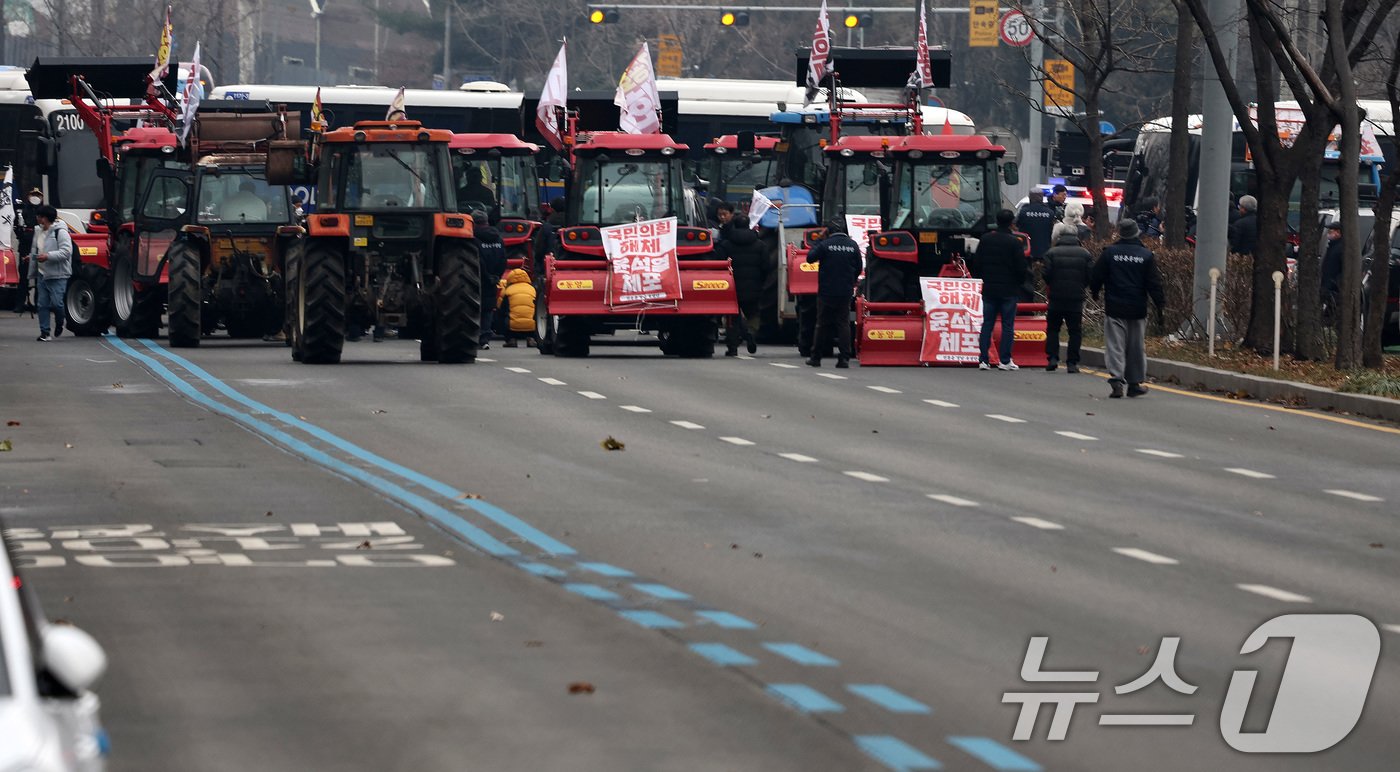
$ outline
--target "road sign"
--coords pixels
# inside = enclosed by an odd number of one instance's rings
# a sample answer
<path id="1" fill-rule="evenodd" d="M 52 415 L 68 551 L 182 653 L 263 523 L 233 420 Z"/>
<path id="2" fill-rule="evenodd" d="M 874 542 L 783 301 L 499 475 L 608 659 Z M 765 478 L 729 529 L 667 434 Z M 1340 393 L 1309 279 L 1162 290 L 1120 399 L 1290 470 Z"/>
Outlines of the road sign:
<path id="1" fill-rule="evenodd" d="M 1008 45 L 1016 47 L 1023 47 L 1029 45 L 1033 37 L 1033 30 L 1026 16 L 1019 11 L 1013 10 L 1006 13 L 1001 19 L 999 29 L 1000 40 Z"/>
<path id="2" fill-rule="evenodd" d="M 999 43 L 997 28 L 998 24 L 998 0 L 969 0 L 969 47 L 996 47 Z"/>
<path id="3" fill-rule="evenodd" d="M 1057 59 L 1046 59 L 1043 68 L 1046 77 L 1043 82 L 1044 94 L 1044 105 L 1047 110 L 1058 108 L 1069 109 L 1074 108 L 1075 67 L 1070 61 Z"/>
<path id="4" fill-rule="evenodd" d="M 660 34 L 659 38 L 656 73 L 658 77 L 679 78 L 683 73 L 683 54 L 680 36 L 672 34 Z"/>

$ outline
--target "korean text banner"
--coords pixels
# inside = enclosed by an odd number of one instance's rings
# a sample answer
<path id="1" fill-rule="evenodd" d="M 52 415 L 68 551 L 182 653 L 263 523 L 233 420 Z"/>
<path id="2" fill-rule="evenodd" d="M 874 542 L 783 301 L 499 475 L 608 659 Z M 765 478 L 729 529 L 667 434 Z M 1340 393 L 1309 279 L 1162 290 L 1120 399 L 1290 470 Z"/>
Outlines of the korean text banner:
<path id="1" fill-rule="evenodd" d="M 979 337 L 983 316 L 983 308 L 980 279 L 939 278 L 922 278 L 921 285 L 925 326 L 920 361 L 934 363 L 976 363 L 979 358 Z"/>
<path id="2" fill-rule="evenodd" d="M 613 305 L 671 302 L 680 300 L 682 296 L 677 256 L 677 218 L 672 217 L 600 228 L 609 265 L 609 302 Z"/>

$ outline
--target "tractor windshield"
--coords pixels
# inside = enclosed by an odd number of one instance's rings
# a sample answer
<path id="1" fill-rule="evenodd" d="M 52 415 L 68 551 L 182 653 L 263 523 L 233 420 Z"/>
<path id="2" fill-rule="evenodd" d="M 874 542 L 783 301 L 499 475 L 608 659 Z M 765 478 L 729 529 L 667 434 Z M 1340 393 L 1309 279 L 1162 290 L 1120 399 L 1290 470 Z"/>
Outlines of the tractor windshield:
<path id="1" fill-rule="evenodd" d="M 500 216 L 510 218 L 530 218 L 531 193 L 534 182 L 532 171 L 533 165 L 529 156 L 506 156 L 493 159 L 454 151 L 452 158 L 453 174 L 459 210 L 464 212 L 489 211 L 492 207 L 500 206 Z"/>
<path id="2" fill-rule="evenodd" d="M 715 191 L 723 200 L 736 204 L 752 198 L 754 189 L 766 187 L 770 184 L 771 157 L 755 156 L 727 156 L 721 156 L 719 163 L 720 187 Z"/>
<path id="3" fill-rule="evenodd" d="M 339 185 L 336 198 L 340 203 L 339 210 L 378 210 L 396 207 L 442 211 L 445 201 L 439 166 L 441 147 L 433 144 L 373 143 L 346 145 L 335 150 L 332 157 L 332 175 Z"/>
<path id="4" fill-rule="evenodd" d="M 270 186 L 261 172 L 248 171 L 206 171 L 198 180 L 198 222 L 205 224 L 286 224 L 291 221 L 287 192 L 285 186 Z"/>
<path id="5" fill-rule="evenodd" d="M 860 163 L 846 165 L 844 169 L 845 178 L 844 195 L 845 213 L 853 215 L 881 215 L 881 202 L 880 189 L 882 184 L 889 184 L 889 166 L 876 158 Z"/>
<path id="6" fill-rule="evenodd" d="M 681 224 L 689 224 L 686 210 L 681 204 L 681 189 L 678 171 L 670 160 L 604 160 L 584 158 L 580 165 L 579 192 L 578 196 L 580 211 L 577 224 L 604 226 L 672 216 L 680 217 Z"/>
<path id="7" fill-rule="evenodd" d="M 988 197 L 988 184 L 985 165 L 978 163 L 940 163 L 918 164 L 906 163 L 901 165 L 895 187 L 898 197 L 898 206 L 890 228 L 966 230 L 986 230 L 991 208 L 997 203 Z"/>

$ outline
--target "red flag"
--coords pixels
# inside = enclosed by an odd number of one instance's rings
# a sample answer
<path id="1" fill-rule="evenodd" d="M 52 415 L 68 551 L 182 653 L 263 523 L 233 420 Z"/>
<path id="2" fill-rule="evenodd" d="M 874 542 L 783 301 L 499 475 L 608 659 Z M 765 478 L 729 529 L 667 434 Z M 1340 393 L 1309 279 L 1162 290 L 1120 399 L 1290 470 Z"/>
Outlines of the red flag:
<path id="1" fill-rule="evenodd" d="M 911 82 L 916 89 L 932 88 L 933 83 L 927 37 L 926 10 L 924 4 L 921 0 L 920 5 L 920 15 L 917 33 L 916 50 L 916 68 L 911 78 Z"/>
<path id="2" fill-rule="evenodd" d="M 816 97 L 822 81 L 826 74 L 831 53 L 831 39 L 827 6 L 826 0 L 822 0 L 818 18 L 814 32 L 809 61 L 809 67 L 807 75 L 807 90 L 804 100 L 804 107 L 811 103 Z"/>
<path id="3" fill-rule="evenodd" d="M 564 147 L 563 139 L 564 127 L 559 124 L 559 113 L 567 109 L 567 74 L 566 53 L 567 39 L 563 43 L 549 72 L 537 106 L 536 126 L 548 143 L 558 151 L 562 151 Z"/>

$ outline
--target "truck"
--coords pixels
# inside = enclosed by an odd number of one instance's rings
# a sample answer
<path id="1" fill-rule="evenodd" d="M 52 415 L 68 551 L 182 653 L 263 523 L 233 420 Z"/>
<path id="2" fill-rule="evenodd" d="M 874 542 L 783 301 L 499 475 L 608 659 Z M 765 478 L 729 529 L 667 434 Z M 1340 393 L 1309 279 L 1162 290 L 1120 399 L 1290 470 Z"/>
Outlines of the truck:
<path id="1" fill-rule="evenodd" d="M 449 364 L 475 362 L 479 338 L 482 292 L 478 251 L 471 217 L 459 211 L 450 158 L 451 131 L 426 128 L 416 120 L 362 121 L 326 132 L 315 131 L 309 140 L 271 141 L 267 156 L 268 181 L 273 184 L 317 184 L 317 208 L 285 253 L 286 297 L 286 332 L 294 360 L 307 364 L 340 363 L 348 328 L 381 325 L 400 327 L 400 336 L 419 340 L 421 360 Z"/>
<path id="2" fill-rule="evenodd" d="M 569 179 L 565 225 L 557 232 L 558 249 L 546 257 L 536 307 L 540 353 L 566 357 L 588 357 L 592 338 L 628 329 L 654 333 L 663 353 L 688 358 L 713 357 L 720 317 L 738 314 L 737 296 L 730 261 L 713 259 L 714 246 L 695 197 L 684 187 L 681 160 L 690 148 L 665 134 L 630 134 L 612 131 L 578 133 L 576 116 L 569 119 L 572 170 Z M 676 258 L 682 298 L 668 304 L 621 304 L 612 302 L 608 290 L 611 270 L 603 240 L 603 227 L 675 217 Z"/>

